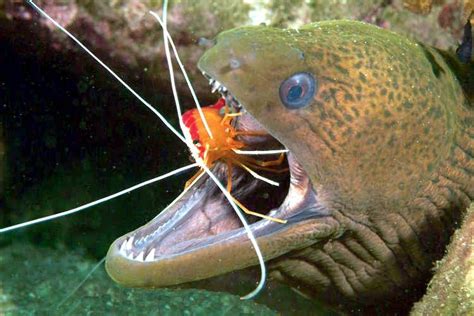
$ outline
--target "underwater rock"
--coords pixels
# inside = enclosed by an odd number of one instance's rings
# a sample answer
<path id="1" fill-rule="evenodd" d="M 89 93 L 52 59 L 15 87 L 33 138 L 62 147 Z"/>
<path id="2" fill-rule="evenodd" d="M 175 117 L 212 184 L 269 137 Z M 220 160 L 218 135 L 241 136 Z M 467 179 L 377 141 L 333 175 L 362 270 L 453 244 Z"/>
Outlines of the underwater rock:
<path id="1" fill-rule="evenodd" d="M 72 33 L 76 35 L 112 68 L 116 70 L 129 81 L 140 80 L 144 77 L 155 83 L 154 87 L 161 90 L 170 88 L 168 69 L 167 69 L 161 29 L 157 21 L 149 14 L 149 10 L 161 12 L 161 1 L 50 1 L 34 1 Z M 238 1 L 173 1 L 170 5 L 168 16 L 169 30 L 177 44 L 185 66 L 198 94 L 210 94 L 206 80 L 194 80 L 203 78 L 195 66 L 198 59 L 206 48 L 199 46 L 199 39 L 203 37 L 210 38 L 225 29 L 232 28 L 248 22 L 249 5 Z M 76 44 L 55 29 L 53 25 L 42 17 L 23 1 L 6 0 L 0 3 L 0 40 L 13 33 L 19 50 L 26 43 L 36 42 L 34 49 L 21 53 L 38 55 L 38 62 L 47 62 L 51 54 L 60 54 L 69 56 L 72 68 L 81 72 L 84 53 Z M 176 71 L 178 92 L 187 92 L 182 75 Z"/>
<path id="2" fill-rule="evenodd" d="M 444 258 L 437 263 L 436 268 L 436 272 L 429 285 L 427 292 L 420 302 L 416 303 L 411 313 L 412 316 L 425 315 L 471 315 L 474 308 L 474 254 L 473 250 L 474 242 L 474 204 L 472 204 L 465 216 L 463 224 L 455 233 L 452 238 L 451 244 L 447 248 L 447 252 Z"/>
<path id="3" fill-rule="evenodd" d="M 430 0 L 404 0 L 403 5 L 406 9 L 416 14 L 426 15 L 428 19 L 428 15 L 433 16 L 437 16 L 438 23 L 441 28 L 447 30 L 447 34 L 452 34 L 454 38 L 459 38 L 461 35 L 465 21 L 470 18 L 474 8 L 474 1 L 470 0 L 458 1 L 448 1 L 440 0 L 436 1 Z"/>
<path id="4" fill-rule="evenodd" d="M 199 1 L 184 0 L 171 2 L 169 10 L 169 29 L 179 47 L 182 59 L 199 94 L 210 95 L 206 81 L 200 79 L 201 75 L 195 66 L 198 59 L 205 49 L 198 44 L 201 38 L 212 38 L 221 31 L 246 24 L 257 24 L 262 22 L 281 27 L 302 25 L 312 21 L 349 18 L 377 24 L 383 27 L 397 26 L 397 31 L 407 34 L 417 33 L 416 37 L 426 43 L 443 49 L 455 43 L 447 40 L 440 42 L 440 36 L 445 37 L 444 32 L 430 16 L 436 16 L 437 11 L 423 19 L 414 14 L 408 14 L 399 1 L 377 1 L 373 0 L 357 1 L 276 1 L 263 5 L 258 2 L 240 1 L 219 1 L 213 0 Z M 136 81 L 138 76 L 154 82 L 159 87 L 169 89 L 169 81 L 164 52 L 161 30 L 157 22 L 148 13 L 149 9 L 160 12 L 161 1 L 65 1 L 44 0 L 35 2 L 77 36 L 109 65 L 118 70 L 127 78 Z M 0 30 L 0 39 L 13 33 L 18 43 L 31 41 L 32 35 L 45 45 L 25 53 L 36 54 L 46 61 L 46 55 L 53 53 L 70 55 L 71 67 L 80 70 L 83 54 L 76 44 L 55 30 L 53 26 L 22 1 L 5 0 L 0 3 Z M 187 92 L 182 75 L 177 73 L 178 88 L 179 92 Z M 431 3 L 431 1 L 406 1 L 410 3 Z"/>
<path id="5" fill-rule="evenodd" d="M 470 18 L 471 18 L 471 23 L 473 23 L 473 18 L 472 14 L 474 11 L 474 1 L 472 0 L 465 0 L 464 2 L 464 6 L 463 19 L 466 20 Z"/>
<path id="6" fill-rule="evenodd" d="M 444 4 L 444 7 L 459 7 L 464 6 L 463 13 L 463 20 L 468 19 L 471 13 L 474 8 L 474 4 L 472 0 L 456 1 L 449 2 L 441 0 L 435 1 L 437 0 L 403 0 L 404 7 L 413 12 L 419 14 L 423 14 L 425 15 L 430 13 L 434 5 L 440 5 Z"/>

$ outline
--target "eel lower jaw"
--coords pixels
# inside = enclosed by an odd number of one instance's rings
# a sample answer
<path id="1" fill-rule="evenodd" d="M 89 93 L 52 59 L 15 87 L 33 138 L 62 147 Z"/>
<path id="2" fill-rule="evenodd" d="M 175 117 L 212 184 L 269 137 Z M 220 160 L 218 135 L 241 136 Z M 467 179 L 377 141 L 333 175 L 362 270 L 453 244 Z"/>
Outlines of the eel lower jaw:
<path id="1" fill-rule="evenodd" d="M 200 280 L 258 264 L 258 260 L 246 231 L 228 202 L 212 180 L 205 175 L 189 190 L 176 199 L 173 204 L 147 224 L 117 239 L 110 247 L 106 260 L 106 270 L 115 281 L 123 285 L 133 287 L 163 287 Z M 319 201 L 307 175 L 292 153 L 288 153 L 287 158 L 290 172 L 279 176 L 279 180 L 286 182 L 286 186 L 276 192 L 244 171 L 234 168 L 232 179 L 234 184 L 232 192 L 233 196 L 252 210 L 261 211 L 261 205 L 250 205 L 251 201 L 262 195 L 270 195 L 270 201 L 266 204 L 279 203 L 271 207 L 266 215 L 287 220 L 286 225 L 265 219 L 254 222 L 250 226 L 266 261 L 275 258 L 295 249 L 303 248 L 329 237 L 334 233 L 334 224 L 329 212 Z M 226 179 L 226 165 L 217 163 L 212 170 L 221 180 Z M 243 124 L 252 124 L 252 119 L 239 118 Z"/>

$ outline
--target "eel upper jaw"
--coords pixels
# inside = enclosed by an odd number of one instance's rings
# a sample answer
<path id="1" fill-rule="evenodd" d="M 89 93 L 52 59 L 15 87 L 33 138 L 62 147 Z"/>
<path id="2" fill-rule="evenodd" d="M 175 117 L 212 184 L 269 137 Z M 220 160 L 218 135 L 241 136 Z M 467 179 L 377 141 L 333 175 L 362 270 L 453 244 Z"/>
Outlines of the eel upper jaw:
<path id="1" fill-rule="evenodd" d="M 118 283 L 134 287 L 161 287 L 190 282 L 226 273 L 258 264 L 255 252 L 242 225 L 227 201 L 212 180 L 204 175 L 190 190 L 180 196 L 173 205 L 140 228 L 117 239 L 111 246 L 107 255 L 106 268 L 110 276 Z M 292 250 L 306 247 L 335 234 L 335 224 L 327 208 L 319 202 L 309 178 L 298 162 L 294 154 L 287 153 L 290 172 L 288 192 L 282 203 L 266 215 L 287 220 L 286 225 L 263 219 L 250 225 L 266 260 L 278 257 Z M 246 196 L 252 196 L 261 190 L 261 181 L 253 178 L 249 180 L 247 173 L 234 170 L 233 183 L 233 196 L 240 199 Z M 240 104 L 224 86 L 210 79 L 213 90 L 218 91 L 226 98 L 228 103 L 236 108 L 241 108 Z M 226 179 L 226 165 L 217 163 L 212 170 L 221 181 Z M 251 123 L 253 119 L 247 113 L 245 116 Z"/>

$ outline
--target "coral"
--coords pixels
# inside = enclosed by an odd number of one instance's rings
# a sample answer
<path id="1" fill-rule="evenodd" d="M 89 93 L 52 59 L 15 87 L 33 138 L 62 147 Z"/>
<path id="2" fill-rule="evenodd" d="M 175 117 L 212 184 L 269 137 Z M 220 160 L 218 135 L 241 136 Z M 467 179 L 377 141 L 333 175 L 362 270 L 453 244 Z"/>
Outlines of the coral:
<path id="1" fill-rule="evenodd" d="M 162 33 L 158 22 L 147 12 L 153 10 L 161 13 L 161 1 L 85 1 L 48 1 L 44 0 L 35 2 L 66 28 L 75 34 L 111 67 L 121 72 L 127 79 L 136 80 L 136 74 L 154 82 L 159 89 L 169 89 L 169 78 L 162 39 Z M 210 94 L 206 80 L 193 80 L 202 77 L 195 64 L 206 47 L 199 46 L 199 38 L 204 37 L 211 37 L 223 30 L 241 25 L 248 20 L 249 5 L 235 1 L 198 1 L 185 0 L 171 2 L 168 14 L 169 30 L 179 47 L 180 53 L 191 78 L 195 83 L 196 90 L 201 94 Z M 0 3 L 0 29 L 6 30 L 0 34 L 0 39 L 14 30 L 17 43 L 21 44 L 28 41 L 32 32 L 45 45 L 36 47 L 35 54 L 40 58 L 39 62 L 46 62 L 50 51 L 70 56 L 71 68 L 76 68 L 81 65 L 83 53 L 79 47 L 55 29 L 53 25 L 42 17 L 24 2 L 7 0 L 3 6 Z M 179 92 L 188 92 L 181 75 L 177 74 Z"/>

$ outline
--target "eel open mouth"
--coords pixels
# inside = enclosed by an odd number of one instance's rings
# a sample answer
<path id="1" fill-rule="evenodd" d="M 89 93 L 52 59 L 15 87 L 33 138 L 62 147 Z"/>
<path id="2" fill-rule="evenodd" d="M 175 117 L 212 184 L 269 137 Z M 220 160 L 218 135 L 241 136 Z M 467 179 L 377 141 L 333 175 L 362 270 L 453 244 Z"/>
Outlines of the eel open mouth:
<path id="1" fill-rule="evenodd" d="M 190 190 L 180 196 L 174 204 L 145 225 L 117 239 L 111 246 L 107 255 L 106 268 L 110 276 L 118 283 L 134 287 L 161 287 L 199 280 L 255 265 L 258 261 L 253 248 L 241 223 L 231 206 L 217 186 L 208 176 L 204 174 Z M 294 154 L 289 152 L 285 162 L 288 166 L 288 172 L 279 173 L 258 171 L 263 175 L 280 183 L 279 188 L 257 179 L 241 168 L 234 167 L 232 177 L 233 185 L 231 194 L 248 209 L 274 217 L 287 220 L 286 225 L 261 218 L 247 216 L 265 260 L 273 259 L 292 250 L 305 247 L 318 241 L 321 236 L 328 235 L 324 219 L 329 213 L 317 200 L 316 194 L 306 173 L 298 162 Z M 204 74 L 209 79 L 213 92 L 217 91 L 225 98 L 227 104 L 244 113 L 233 121 L 238 130 L 265 130 L 262 126 L 255 120 L 226 88 L 208 75 Z M 265 136 L 251 137 L 246 135 L 244 140 L 249 146 L 248 150 L 257 149 L 282 149 L 283 145 L 269 134 Z M 225 185 L 227 177 L 227 168 L 225 163 L 218 163 L 211 170 Z M 257 158 L 270 159 L 262 156 Z"/>

